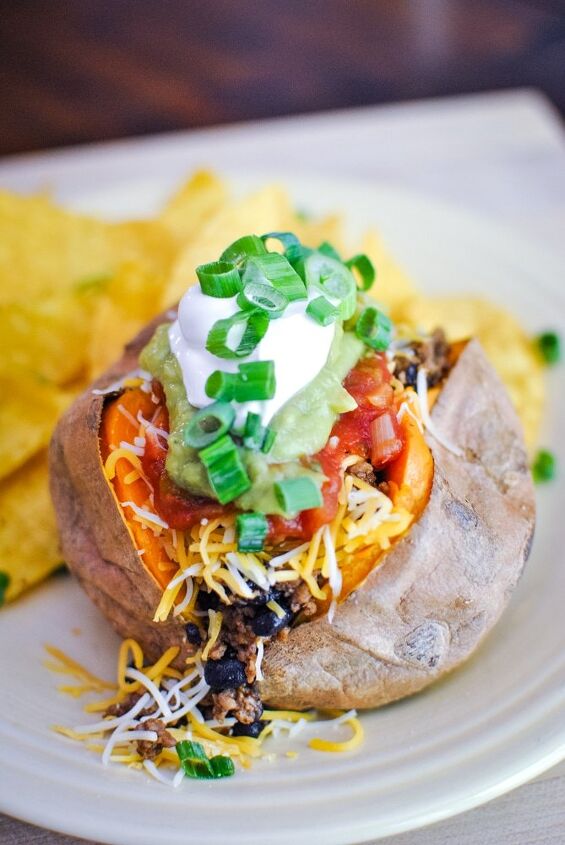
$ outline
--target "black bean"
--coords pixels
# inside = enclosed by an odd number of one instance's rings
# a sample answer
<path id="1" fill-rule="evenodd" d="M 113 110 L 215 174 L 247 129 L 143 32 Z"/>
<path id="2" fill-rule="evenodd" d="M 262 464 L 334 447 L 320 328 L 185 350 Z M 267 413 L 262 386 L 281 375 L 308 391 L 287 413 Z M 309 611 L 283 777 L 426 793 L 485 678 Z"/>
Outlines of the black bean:
<path id="1" fill-rule="evenodd" d="M 292 614 L 289 609 L 281 605 L 285 612 L 284 616 L 280 618 L 275 612 L 269 609 L 263 610 L 252 620 L 251 625 L 252 629 L 256 636 L 265 637 L 273 636 L 284 628 L 288 626 L 292 619 Z"/>
<path id="2" fill-rule="evenodd" d="M 412 363 L 407 366 L 405 373 L 405 383 L 407 387 L 411 387 L 415 388 L 417 384 L 418 368 L 416 364 Z"/>
<path id="3" fill-rule="evenodd" d="M 219 596 L 214 592 L 207 592 L 201 589 L 198 594 L 197 600 L 197 604 L 200 610 L 204 610 L 217 609 L 219 604 Z"/>
<path id="4" fill-rule="evenodd" d="M 260 591 L 255 597 L 242 599 L 238 600 L 236 596 L 233 603 L 248 606 L 262 606 L 273 600 L 277 601 L 280 597 L 281 593 L 279 589 L 273 587 L 267 591 Z M 256 589 L 256 585 L 249 581 L 247 582 L 251 589 Z"/>
<path id="5" fill-rule="evenodd" d="M 235 723 L 232 728 L 232 736 L 244 736 L 256 738 L 260 735 L 265 723 L 261 721 L 256 721 L 250 724 L 244 724 L 240 722 Z"/>
<path id="6" fill-rule="evenodd" d="M 201 644 L 202 640 L 201 634 L 197 625 L 193 623 L 186 623 L 185 628 L 186 636 L 189 643 L 197 646 Z"/>
<path id="7" fill-rule="evenodd" d="M 204 675 L 207 684 L 215 691 L 223 690 L 229 688 L 236 688 L 246 684 L 245 666 L 238 660 L 234 658 L 225 657 L 219 660 L 210 660 L 205 663 Z"/>

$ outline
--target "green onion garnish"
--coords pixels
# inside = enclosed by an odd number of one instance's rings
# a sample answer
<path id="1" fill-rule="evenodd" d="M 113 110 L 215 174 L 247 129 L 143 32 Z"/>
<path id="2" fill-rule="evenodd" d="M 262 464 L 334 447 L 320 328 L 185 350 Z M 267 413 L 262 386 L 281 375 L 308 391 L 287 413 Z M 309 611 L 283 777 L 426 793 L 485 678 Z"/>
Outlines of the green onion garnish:
<path id="1" fill-rule="evenodd" d="M 262 446 L 261 447 L 261 451 L 266 454 L 270 451 L 275 441 L 276 437 L 276 432 L 268 426 L 265 430 L 265 434 Z"/>
<path id="2" fill-rule="evenodd" d="M 238 551 L 245 552 L 258 552 L 263 550 L 264 544 L 268 531 L 268 521 L 264 514 L 252 512 L 239 514 L 236 519 L 236 526 Z"/>
<path id="3" fill-rule="evenodd" d="M 273 361 L 265 361 L 263 362 L 252 362 L 239 365 L 239 375 L 235 387 L 235 401 L 242 402 L 272 399 L 276 390 L 275 370 Z"/>
<path id="4" fill-rule="evenodd" d="M 357 288 L 355 280 L 350 270 L 341 262 L 321 253 L 317 252 L 310 255 L 305 259 L 304 267 L 307 284 L 316 288 L 328 298 L 334 301 L 339 310 L 340 317 L 344 320 L 350 319 L 355 312 L 357 304 Z"/>
<path id="5" fill-rule="evenodd" d="M 323 502 L 321 491 L 312 479 L 308 477 L 298 477 L 300 478 L 287 479 L 274 483 L 274 492 L 278 503 L 287 516 L 293 516 L 302 511 L 322 506 Z"/>
<path id="6" fill-rule="evenodd" d="M 233 400 L 235 396 L 235 388 L 238 378 L 237 374 L 224 372 L 216 369 L 208 378 L 205 385 L 205 392 L 211 398 L 221 401 L 229 402 Z"/>
<path id="7" fill-rule="evenodd" d="M 322 326 L 326 326 L 334 322 L 339 316 L 339 309 L 333 306 L 325 297 L 321 296 L 309 302 L 305 312 L 316 322 Z"/>
<path id="8" fill-rule="evenodd" d="M 356 324 L 355 331 L 358 337 L 367 345 L 374 349 L 381 351 L 386 350 L 390 343 L 392 335 L 392 322 L 385 314 L 374 307 L 370 306 L 363 310 Z"/>
<path id="9" fill-rule="evenodd" d="M 559 335 L 554 332 L 544 332 L 536 338 L 538 348 L 545 362 L 550 365 L 554 364 L 559 362 L 561 356 L 560 339 Z"/>
<path id="10" fill-rule="evenodd" d="M 307 299 L 306 289 L 304 283 L 285 256 L 275 253 L 267 253 L 266 255 L 253 257 L 247 261 L 242 279 L 244 290 L 251 283 L 256 283 L 270 285 L 285 296 L 288 301 Z"/>
<path id="11" fill-rule="evenodd" d="M 220 257 L 220 261 L 227 261 L 232 263 L 239 267 L 251 256 L 266 254 L 267 251 L 262 239 L 255 235 L 248 235 L 238 239 L 225 249 Z"/>
<path id="12" fill-rule="evenodd" d="M 240 311 L 228 318 L 216 321 L 209 332 L 206 343 L 206 349 L 217 357 L 228 359 L 235 359 L 245 357 L 251 353 L 266 333 L 270 320 L 264 311 L 256 310 L 254 311 Z"/>
<path id="13" fill-rule="evenodd" d="M 7 590 L 10 584 L 11 579 L 9 574 L 3 571 L 0 571 L 0 608 L 4 603 Z"/>
<path id="14" fill-rule="evenodd" d="M 285 250 L 300 248 L 302 246 L 299 239 L 294 233 L 288 232 L 272 232 L 261 235 L 261 239 L 264 244 L 268 239 L 278 240 Z"/>
<path id="15" fill-rule="evenodd" d="M 201 743 L 186 740 L 182 740 L 177 743 L 175 747 L 182 769 L 187 777 L 199 779 L 211 779 L 225 777 L 233 775 L 235 771 L 234 763 L 231 758 L 221 755 L 208 758 Z"/>
<path id="16" fill-rule="evenodd" d="M 218 298 L 229 298 L 238 293 L 241 289 L 241 281 L 239 273 L 237 269 L 233 264 L 226 261 L 218 261 L 198 266 L 196 269 L 196 274 L 199 280 L 202 291 L 206 295 Z"/>
<path id="17" fill-rule="evenodd" d="M 218 440 L 200 451 L 199 456 L 207 470 L 209 482 L 216 496 L 221 504 L 227 504 L 245 492 L 251 487 L 251 483 L 240 457 L 238 450 L 230 436 L 226 434 Z"/>
<path id="18" fill-rule="evenodd" d="M 251 450 L 260 450 L 263 444 L 265 435 L 265 430 L 262 424 L 260 415 L 252 412 L 248 412 L 243 433 L 243 442 L 245 447 Z"/>
<path id="19" fill-rule="evenodd" d="M 317 250 L 318 252 L 330 257 L 337 261 L 341 262 L 341 258 L 339 254 L 333 246 L 329 242 L 325 241 L 319 245 Z"/>
<path id="20" fill-rule="evenodd" d="M 358 286 L 361 291 L 366 291 L 370 289 L 375 280 L 376 274 L 374 266 L 372 262 L 366 254 L 358 254 L 345 262 L 348 268 L 356 271 L 360 282 Z"/>
<path id="21" fill-rule="evenodd" d="M 235 413 L 231 405 L 224 402 L 216 402 L 197 411 L 186 425 L 184 429 L 183 436 L 185 445 L 198 449 L 201 449 L 215 442 L 229 431 L 234 421 Z"/>
<path id="22" fill-rule="evenodd" d="M 536 456 L 532 466 L 532 473 L 535 484 L 547 482 L 553 480 L 556 474 L 556 460 L 554 455 L 550 452 L 546 450 L 540 450 Z"/>
<path id="23" fill-rule="evenodd" d="M 266 312 L 270 319 L 275 319 L 281 316 L 288 304 L 288 299 L 278 290 L 271 285 L 254 282 L 250 282 L 245 285 L 243 290 L 239 295 L 237 299 L 238 306 L 244 310 L 257 308 Z"/>

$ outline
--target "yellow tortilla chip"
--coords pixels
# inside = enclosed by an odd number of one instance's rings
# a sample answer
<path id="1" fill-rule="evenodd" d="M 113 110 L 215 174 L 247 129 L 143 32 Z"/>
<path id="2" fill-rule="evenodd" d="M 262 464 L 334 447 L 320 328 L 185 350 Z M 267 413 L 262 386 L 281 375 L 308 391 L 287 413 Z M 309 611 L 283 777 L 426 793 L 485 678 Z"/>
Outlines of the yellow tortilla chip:
<path id="1" fill-rule="evenodd" d="M 55 520 L 48 489 L 46 452 L 42 452 L 31 461 L 0 483 L 0 570 L 9 576 L 9 584 L 6 594 L 7 600 L 13 600 L 22 592 L 43 579 L 60 566 L 62 559 L 59 551 Z"/>
<path id="2" fill-rule="evenodd" d="M 159 223 L 180 243 L 193 237 L 195 232 L 220 211 L 228 203 L 229 195 L 226 183 L 215 174 L 209 171 L 198 171 L 192 175 L 168 201 L 158 218 Z"/>
<path id="3" fill-rule="evenodd" d="M 122 265 L 105 289 L 103 294 L 93 303 L 87 352 L 90 380 L 102 372 L 120 356 L 125 345 L 148 321 L 158 313 L 163 286 L 162 277 L 147 271 L 140 263 L 130 262 Z"/>
<path id="4" fill-rule="evenodd" d="M 2 398 L 0 405 L 0 478 L 3 478 L 25 463 L 31 456 L 47 445 L 53 428 L 57 419 L 69 403 L 69 396 L 54 386 L 39 379 L 32 374 L 14 370 L 10 375 L 0 374 L 0 394 Z"/>
<path id="5" fill-rule="evenodd" d="M 215 215 L 204 223 L 202 227 L 196 229 L 181 251 L 174 265 L 169 282 L 164 292 L 162 303 L 163 309 L 177 302 L 191 284 L 196 280 L 195 269 L 200 264 L 217 260 L 226 246 L 241 236 L 251 234 L 262 234 L 268 231 L 288 231 L 295 217 L 288 195 L 283 189 L 277 186 L 270 186 L 240 200 L 229 202 Z"/>

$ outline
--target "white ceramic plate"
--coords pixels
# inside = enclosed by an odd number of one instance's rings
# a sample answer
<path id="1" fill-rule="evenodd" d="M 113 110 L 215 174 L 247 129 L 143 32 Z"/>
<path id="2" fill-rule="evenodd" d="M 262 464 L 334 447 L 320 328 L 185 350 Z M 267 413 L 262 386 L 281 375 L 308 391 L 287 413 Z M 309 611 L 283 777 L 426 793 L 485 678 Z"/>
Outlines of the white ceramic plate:
<path id="1" fill-rule="evenodd" d="M 68 833 L 118 845 L 174 845 L 191 841 L 201 844 L 346 845 L 412 829 L 471 808 L 517 786 L 565 757 L 565 667 L 563 598 L 565 594 L 563 486 L 558 483 L 539 490 L 539 523 L 531 561 L 507 612 L 482 649 L 464 668 L 417 697 L 362 716 L 367 738 L 362 752 L 346 755 L 327 755 L 305 750 L 293 761 L 282 756 L 229 780 L 213 783 L 187 782 L 176 792 L 120 766 L 103 769 L 97 756 L 51 732 L 53 722 L 71 725 L 84 720 L 79 702 L 56 693 L 57 680 L 42 665 L 42 644 L 52 642 L 99 673 L 112 677 L 118 640 L 69 577 L 59 577 L 0 613 L 0 741 L 3 753 L 0 771 L 0 809 L 29 821 Z M 294 177 L 284 178 L 299 206 L 317 211 L 344 208 L 354 232 L 376 224 L 409 271 L 428 291 L 461 291 L 487 295 L 511 308 L 533 332 L 552 325 L 565 333 L 565 298 L 558 261 L 509 232 L 445 206 L 387 188 L 347 183 L 316 181 Z M 103 166 L 82 175 L 77 163 L 59 185 L 60 195 L 75 207 L 115 215 L 150 211 L 180 174 L 164 169 L 151 181 L 135 179 L 105 182 Z M 557 433 L 565 427 L 565 393 L 557 388 L 563 372 L 551 375 L 554 390 L 543 440 L 565 465 L 565 448 Z M 249 183 L 265 181 L 260 174 Z"/>

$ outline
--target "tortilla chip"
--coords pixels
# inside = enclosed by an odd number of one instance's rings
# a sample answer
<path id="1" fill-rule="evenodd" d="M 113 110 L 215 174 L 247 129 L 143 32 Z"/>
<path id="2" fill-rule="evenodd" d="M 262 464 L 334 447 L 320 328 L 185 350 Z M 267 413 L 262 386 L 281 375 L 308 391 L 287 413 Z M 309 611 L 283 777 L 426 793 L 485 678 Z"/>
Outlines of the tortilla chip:
<path id="1" fill-rule="evenodd" d="M 19 470 L 0 483 L 0 570 L 9 576 L 9 584 L 6 595 L 7 600 L 13 600 L 22 592 L 43 579 L 60 566 L 62 561 L 59 548 L 54 515 L 47 483 L 47 454 L 43 451 Z"/>
<path id="2" fill-rule="evenodd" d="M 196 171 L 168 201 L 158 218 L 158 222 L 180 243 L 192 238 L 195 232 L 221 211 L 223 207 L 227 205 L 229 197 L 227 184 L 215 174 L 209 171 Z"/>
<path id="3" fill-rule="evenodd" d="M 2 398 L 0 405 L 0 478 L 3 478 L 25 463 L 31 456 L 47 445 L 53 428 L 59 416 L 69 404 L 70 396 L 28 372 L 14 370 L 10 375 L 0 374 L 0 394 Z"/>

